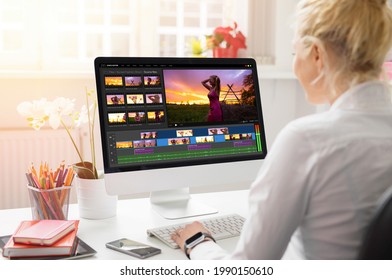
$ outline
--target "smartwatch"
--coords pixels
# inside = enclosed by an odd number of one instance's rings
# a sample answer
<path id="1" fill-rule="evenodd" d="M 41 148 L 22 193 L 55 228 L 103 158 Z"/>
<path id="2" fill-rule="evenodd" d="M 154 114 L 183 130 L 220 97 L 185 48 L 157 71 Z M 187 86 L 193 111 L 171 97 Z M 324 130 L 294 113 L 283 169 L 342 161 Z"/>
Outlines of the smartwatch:
<path id="1" fill-rule="evenodd" d="M 203 242 L 208 238 L 213 241 L 216 242 L 214 238 L 209 234 L 207 233 L 199 232 L 197 233 L 186 240 L 184 246 L 184 250 L 186 255 L 190 260 L 190 257 L 188 253 L 188 250 L 193 248 L 197 245 Z"/>

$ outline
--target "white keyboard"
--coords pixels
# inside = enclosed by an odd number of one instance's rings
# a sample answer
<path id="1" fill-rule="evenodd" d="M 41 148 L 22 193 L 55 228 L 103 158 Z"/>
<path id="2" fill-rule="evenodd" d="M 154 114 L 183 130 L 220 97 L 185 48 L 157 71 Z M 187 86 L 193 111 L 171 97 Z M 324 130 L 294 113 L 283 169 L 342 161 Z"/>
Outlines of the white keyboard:
<path id="1" fill-rule="evenodd" d="M 211 233 L 215 240 L 218 240 L 238 236 L 240 235 L 245 219 L 237 214 L 231 214 L 205 219 L 199 220 Z M 149 229 L 147 230 L 147 234 L 152 237 L 156 237 L 168 246 L 174 249 L 178 249 L 180 247 L 171 239 L 171 235 L 179 228 L 183 228 L 185 225 L 191 223 L 189 222 L 185 223 L 181 223 L 169 225 L 167 226 Z"/>

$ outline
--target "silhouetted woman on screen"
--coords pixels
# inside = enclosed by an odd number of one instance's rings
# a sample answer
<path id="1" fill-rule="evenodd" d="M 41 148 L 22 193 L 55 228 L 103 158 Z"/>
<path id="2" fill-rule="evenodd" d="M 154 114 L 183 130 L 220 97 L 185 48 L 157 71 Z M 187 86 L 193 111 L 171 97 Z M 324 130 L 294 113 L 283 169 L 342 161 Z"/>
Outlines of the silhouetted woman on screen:
<path id="1" fill-rule="evenodd" d="M 207 117 L 208 122 L 216 122 L 223 121 L 223 118 L 221 106 L 219 101 L 220 91 L 220 80 L 218 76 L 214 75 L 213 75 L 208 79 L 202 81 L 202 85 L 209 90 L 208 96 L 210 104 L 210 109 L 208 115 L 208 119 Z"/>

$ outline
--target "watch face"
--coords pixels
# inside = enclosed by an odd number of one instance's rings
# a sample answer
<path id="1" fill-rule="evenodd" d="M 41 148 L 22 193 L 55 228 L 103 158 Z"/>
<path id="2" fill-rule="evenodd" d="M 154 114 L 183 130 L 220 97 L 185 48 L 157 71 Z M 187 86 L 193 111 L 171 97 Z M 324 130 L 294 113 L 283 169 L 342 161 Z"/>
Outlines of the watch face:
<path id="1" fill-rule="evenodd" d="M 186 246 L 191 246 L 191 244 L 195 243 L 195 241 L 198 241 L 200 239 L 201 242 L 204 238 L 202 237 L 204 237 L 203 233 L 199 232 L 197 233 L 191 237 L 186 240 L 185 242 Z M 196 242 L 197 245 L 198 242 Z"/>

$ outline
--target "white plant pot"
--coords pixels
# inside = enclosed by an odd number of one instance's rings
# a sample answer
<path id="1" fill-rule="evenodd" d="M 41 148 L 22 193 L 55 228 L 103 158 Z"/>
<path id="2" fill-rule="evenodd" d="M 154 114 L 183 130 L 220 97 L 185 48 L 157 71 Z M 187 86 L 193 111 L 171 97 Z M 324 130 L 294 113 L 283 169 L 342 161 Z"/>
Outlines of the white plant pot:
<path id="1" fill-rule="evenodd" d="M 79 214 L 81 218 L 90 219 L 104 219 L 112 217 L 116 215 L 117 211 L 117 204 L 118 196 L 111 196 L 106 193 L 105 182 L 103 176 L 103 172 L 99 172 L 100 176 L 99 179 L 83 179 L 76 177 L 77 198 L 78 202 L 79 210 Z"/>

